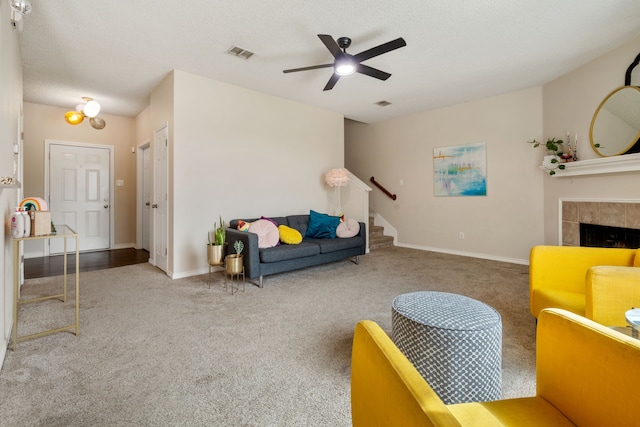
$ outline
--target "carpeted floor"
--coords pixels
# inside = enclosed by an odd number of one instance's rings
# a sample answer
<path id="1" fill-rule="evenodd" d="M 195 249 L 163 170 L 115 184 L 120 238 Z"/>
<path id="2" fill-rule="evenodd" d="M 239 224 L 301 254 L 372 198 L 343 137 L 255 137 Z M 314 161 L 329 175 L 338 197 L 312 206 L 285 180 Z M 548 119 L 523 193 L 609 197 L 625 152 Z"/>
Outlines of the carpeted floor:
<path id="1" fill-rule="evenodd" d="M 0 375 L 0 424 L 4 426 L 175 425 L 247 426 L 350 426 L 349 382 L 352 332 L 357 320 L 372 319 L 391 332 L 391 300 L 398 294 L 420 290 L 436 290 L 463 294 L 489 304 L 499 311 L 503 320 L 503 397 L 529 396 L 535 393 L 535 322 L 528 309 L 528 266 L 518 265 L 401 248 L 389 248 L 360 257 L 360 265 L 345 261 L 265 278 L 263 290 L 251 284 L 234 295 L 224 290 L 223 274 L 217 274 L 209 290 L 206 275 L 173 281 L 147 263 L 81 274 L 80 336 L 65 332 L 19 343 L 15 352 L 9 350 Z M 73 302 L 49 301 L 21 306 L 19 330 L 21 336 L 40 328 L 73 323 Z M 38 295 L 60 286 L 59 278 L 29 279 L 23 287 L 23 294 Z"/>

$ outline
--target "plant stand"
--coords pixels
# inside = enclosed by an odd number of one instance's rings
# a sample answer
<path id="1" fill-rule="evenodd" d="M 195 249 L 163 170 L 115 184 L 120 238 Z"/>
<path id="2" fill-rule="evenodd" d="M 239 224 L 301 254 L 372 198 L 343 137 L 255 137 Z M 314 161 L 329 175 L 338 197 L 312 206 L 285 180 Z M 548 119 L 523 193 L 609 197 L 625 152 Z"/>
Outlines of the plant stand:
<path id="1" fill-rule="evenodd" d="M 242 276 L 243 288 L 243 293 L 246 289 L 245 272 L 244 273 L 243 256 L 241 255 L 236 255 L 232 254 L 225 257 L 225 290 L 227 287 L 227 276 L 229 276 L 231 280 L 231 285 L 230 285 L 232 296 L 239 288 L 239 282 L 236 287 L 235 283 L 234 278 L 240 279 Z"/>
<path id="2" fill-rule="evenodd" d="M 207 245 L 207 253 L 209 268 L 209 278 L 208 282 L 209 290 L 211 285 L 212 271 L 214 267 L 224 267 L 224 245 Z"/>
<path id="3" fill-rule="evenodd" d="M 227 280 L 229 276 L 231 282 L 229 286 L 231 290 L 232 295 L 239 290 L 240 282 L 237 282 L 233 279 L 237 278 L 238 280 L 242 277 L 243 293 L 246 289 L 246 284 L 244 270 L 244 265 L 240 273 L 231 273 L 225 269 L 225 291 L 227 288 Z"/>

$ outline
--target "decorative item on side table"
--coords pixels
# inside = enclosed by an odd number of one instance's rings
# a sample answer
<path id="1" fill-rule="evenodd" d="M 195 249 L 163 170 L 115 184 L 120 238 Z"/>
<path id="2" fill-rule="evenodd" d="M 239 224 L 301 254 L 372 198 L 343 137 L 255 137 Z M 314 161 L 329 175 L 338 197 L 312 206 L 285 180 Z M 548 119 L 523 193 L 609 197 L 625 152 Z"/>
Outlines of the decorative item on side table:
<path id="1" fill-rule="evenodd" d="M 236 252 L 235 254 L 230 254 L 225 257 L 225 287 L 226 285 L 226 276 L 230 275 L 233 282 L 234 276 L 238 276 L 239 279 L 242 275 L 243 284 L 245 283 L 244 269 L 243 262 L 243 257 L 242 252 L 244 248 L 244 243 L 238 240 L 234 242 L 233 246 Z M 232 294 L 239 289 L 239 286 L 235 287 L 232 282 L 231 287 Z M 244 285 L 243 286 L 243 291 L 245 290 Z"/>
<path id="2" fill-rule="evenodd" d="M 550 175 L 556 175 L 556 169 L 563 170 L 567 167 L 561 163 L 565 160 L 563 157 L 563 141 L 550 138 L 544 144 L 533 139 L 532 141 L 527 141 L 528 143 L 533 144 L 533 148 L 536 148 L 542 145 L 546 150 L 547 154 L 544 158 L 542 166 L 547 169 Z M 568 154 L 572 151 L 570 147 Z M 573 154 L 571 152 L 571 158 L 573 158 Z"/>
<path id="3" fill-rule="evenodd" d="M 224 259 L 226 243 L 226 232 L 223 220 L 221 216 L 219 217 L 220 223 L 219 227 L 214 221 L 214 239 L 212 243 L 211 238 L 211 233 L 207 234 L 208 239 L 207 248 L 207 252 L 209 267 L 209 288 L 211 283 L 211 271 L 213 266 L 222 266 Z"/>

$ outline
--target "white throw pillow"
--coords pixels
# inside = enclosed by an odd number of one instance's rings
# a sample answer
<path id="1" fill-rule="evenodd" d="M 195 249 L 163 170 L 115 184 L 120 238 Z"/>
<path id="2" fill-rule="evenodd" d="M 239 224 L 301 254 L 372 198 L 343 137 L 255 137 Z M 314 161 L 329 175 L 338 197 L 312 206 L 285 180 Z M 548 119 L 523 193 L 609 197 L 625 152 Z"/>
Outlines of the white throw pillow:
<path id="1" fill-rule="evenodd" d="M 360 226 L 359 222 L 354 219 L 350 218 L 339 224 L 336 230 L 336 236 L 340 238 L 348 238 L 356 236 L 359 232 Z"/>

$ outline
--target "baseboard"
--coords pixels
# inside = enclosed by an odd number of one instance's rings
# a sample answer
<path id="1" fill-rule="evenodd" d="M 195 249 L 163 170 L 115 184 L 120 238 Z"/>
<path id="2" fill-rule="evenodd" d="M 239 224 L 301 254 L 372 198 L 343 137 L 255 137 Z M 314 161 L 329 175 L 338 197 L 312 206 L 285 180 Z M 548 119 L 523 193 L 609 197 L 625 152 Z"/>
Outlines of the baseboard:
<path id="1" fill-rule="evenodd" d="M 121 249 L 134 248 L 136 244 L 132 243 L 123 243 L 121 244 L 117 244 L 113 245 L 110 249 Z"/>
<path id="2" fill-rule="evenodd" d="M 209 268 L 207 267 L 203 269 L 201 269 L 193 270 L 179 273 L 172 276 L 169 276 L 173 279 L 179 279 L 194 276 L 206 274 L 210 273 L 209 272 Z M 214 266 L 211 271 L 214 273 L 220 272 L 224 270 L 224 268 L 219 266 Z"/>
<path id="3" fill-rule="evenodd" d="M 490 260 L 501 262 L 524 265 L 529 265 L 529 259 L 521 259 L 504 257 L 500 257 L 491 255 L 460 251 L 451 250 L 439 248 L 425 246 L 406 244 L 399 243 L 394 246 L 414 249 L 435 252 L 469 257 Z"/>
<path id="4" fill-rule="evenodd" d="M 6 353 L 9 344 L 9 340 L 5 338 L 3 338 L 2 343 L 0 347 L 0 370 L 2 369 L 4 361 L 5 361 Z"/>

